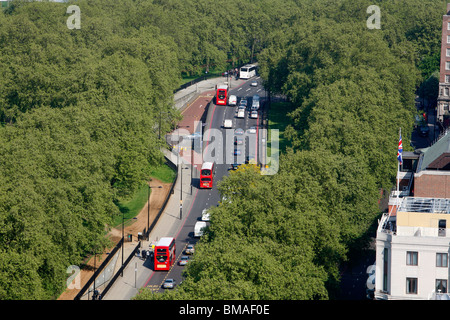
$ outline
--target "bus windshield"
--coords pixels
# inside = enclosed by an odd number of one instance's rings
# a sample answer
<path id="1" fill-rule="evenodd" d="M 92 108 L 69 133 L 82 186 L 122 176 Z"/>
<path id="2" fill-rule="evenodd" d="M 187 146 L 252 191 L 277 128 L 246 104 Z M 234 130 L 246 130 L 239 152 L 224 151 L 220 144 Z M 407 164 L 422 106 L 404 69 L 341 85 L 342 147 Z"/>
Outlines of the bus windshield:
<path id="1" fill-rule="evenodd" d="M 165 255 L 157 255 L 156 258 L 157 261 L 160 262 L 165 262 L 167 260 L 167 256 Z"/>
<path id="2" fill-rule="evenodd" d="M 203 169 L 202 171 L 201 169 L 201 175 L 203 175 L 207 176 L 211 175 L 211 170 L 207 169 Z"/>

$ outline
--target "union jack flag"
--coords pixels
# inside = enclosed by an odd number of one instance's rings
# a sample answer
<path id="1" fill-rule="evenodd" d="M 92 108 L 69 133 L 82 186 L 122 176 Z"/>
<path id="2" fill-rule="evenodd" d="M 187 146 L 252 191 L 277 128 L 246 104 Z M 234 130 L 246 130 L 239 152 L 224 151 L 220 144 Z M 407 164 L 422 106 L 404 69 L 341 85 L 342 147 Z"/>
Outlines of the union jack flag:
<path id="1" fill-rule="evenodd" d="M 402 143 L 402 138 L 400 133 L 400 136 L 398 146 L 397 160 L 398 160 L 401 166 L 402 163 L 402 154 L 403 150 Z"/>

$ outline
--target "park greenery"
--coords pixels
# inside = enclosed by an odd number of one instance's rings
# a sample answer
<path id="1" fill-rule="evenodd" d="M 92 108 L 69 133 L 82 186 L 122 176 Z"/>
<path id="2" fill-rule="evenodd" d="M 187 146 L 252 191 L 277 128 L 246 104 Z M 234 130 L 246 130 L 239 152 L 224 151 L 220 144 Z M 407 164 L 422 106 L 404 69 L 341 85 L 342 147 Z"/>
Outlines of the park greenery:
<path id="1" fill-rule="evenodd" d="M 143 289 L 136 299 L 333 299 L 339 289 L 339 267 L 352 253 L 366 247 L 370 229 L 379 214 L 378 202 L 381 189 L 389 191 L 395 179 L 398 132 L 401 126 L 405 147 L 409 142 L 409 133 L 414 121 L 414 99 L 417 88 L 439 70 L 440 32 L 445 6 L 442 2 L 414 0 L 376 1 L 381 10 L 381 29 L 367 29 L 367 7 L 374 4 L 367 0 L 152 0 L 77 0 L 82 14 L 80 30 L 66 27 L 68 3 L 36 2 L 13 0 L 0 17 L 0 299 L 54 299 L 64 290 L 68 266 L 77 265 L 97 247 L 106 245 L 105 231 L 120 211 L 116 203 L 136 193 L 163 160 L 163 136 L 173 128 L 180 116 L 171 103 L 174 91 L 182 82 L 181 75 L 192 77 L 257 59 L 266 90 L 289 98 L 289 105 L 277 103 L 279 109 L 286 105 L 283 153 L 280 158 L 280 171 L 274 176 L 262 176 L 254 165 L 243 166 L 220 182 L 219 191 L 229 200 L 212 209 L 210 230 L 196 248 L 195 259 L 186 266 L 185 279 L 177 290 L 157 295 Z"/>

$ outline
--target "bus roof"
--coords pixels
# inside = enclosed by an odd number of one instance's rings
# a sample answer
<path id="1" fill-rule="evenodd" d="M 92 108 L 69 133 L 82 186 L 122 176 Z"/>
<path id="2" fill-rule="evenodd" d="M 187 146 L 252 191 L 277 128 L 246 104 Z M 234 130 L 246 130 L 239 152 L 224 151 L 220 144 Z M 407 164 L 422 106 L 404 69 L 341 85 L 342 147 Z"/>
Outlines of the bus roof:
<path id="1" fill-rule="evenodd" d="M 212 170 L 213 164 L 213 162 L 204 162 L 201 168 L 201 170 L 207 169 Z"/>
<path id="2" fill-rule="evenodd" d="M 240 68 L 245 68 L 243 67 L 247 68 L 252 67 L 256 67 L 256 65 L 252 64 L 248 64 L 243 66 Z"/>
<path id="3" fill-rule="evenodd" d="M 174 239 L 173 237 L 163 237 L 157 242 L 156 246 L 169 246 Z"/>
<path id="4" fill-rule="evenodd" d="M 228 90 L 228 85 L 222 84 L 220 85 L 219 86 L 218 84 L 217 89 L 224 89 Z"/>

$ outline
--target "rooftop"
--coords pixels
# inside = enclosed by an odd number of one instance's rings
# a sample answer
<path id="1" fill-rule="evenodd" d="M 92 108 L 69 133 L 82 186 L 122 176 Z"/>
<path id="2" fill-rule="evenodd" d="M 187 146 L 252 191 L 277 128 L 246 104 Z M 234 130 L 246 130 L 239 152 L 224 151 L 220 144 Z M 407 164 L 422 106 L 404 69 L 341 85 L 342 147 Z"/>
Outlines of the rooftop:
<path id="1" fill-rule="evenodd" d="M 431 198 L 409 197 L 404 197 L 402 200 L 398 210 L 400 212 L 414 212 L 435 213 L 450 213 L 450 199 L 442 198 Z"/>

